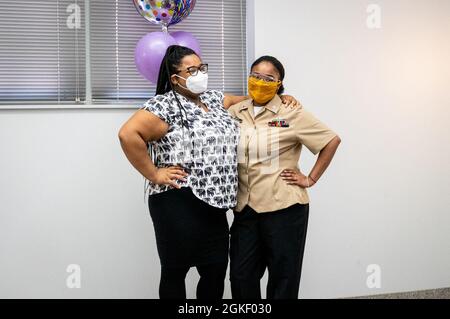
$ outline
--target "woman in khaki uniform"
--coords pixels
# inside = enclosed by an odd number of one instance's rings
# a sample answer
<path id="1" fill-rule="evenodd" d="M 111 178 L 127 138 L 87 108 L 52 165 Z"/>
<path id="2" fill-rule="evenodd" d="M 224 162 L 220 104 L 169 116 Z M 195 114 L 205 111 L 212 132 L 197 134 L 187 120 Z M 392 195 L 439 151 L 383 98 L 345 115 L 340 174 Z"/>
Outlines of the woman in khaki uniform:
<path id="1" fill-rule="evenodd" d="M 306 237 L 309 209 L 309 198 L 306 189 L 315 185 L 329 165 L 341 140 L 338 135 L 301 106 L 294 109 L 281 107 L 282 102 L 279 96 L 284 90 L 282 83 L 285 73 L 283 66 L 275 57 L 263 56 L 253 63 L 248 82 L 250 99 L 244 101 L 231 107 L 229 111 L 234 118 L 241 123 L 238 166 L 239 184 L 238 188 L 237 205 L 234 210 L 234 219 L 231 229 L 230 256 L 230 278 L 233 298 L 244 299 L 260 299 L 260 281 L 267 267 L 269 274 L 267 293 L 267 299 L 297 299 L 298 295 L 303 255 Z M 298 170 L 297 166 L 303 145 L 318 157 L 314 166 L 309 174 L 305 175 Z"/>

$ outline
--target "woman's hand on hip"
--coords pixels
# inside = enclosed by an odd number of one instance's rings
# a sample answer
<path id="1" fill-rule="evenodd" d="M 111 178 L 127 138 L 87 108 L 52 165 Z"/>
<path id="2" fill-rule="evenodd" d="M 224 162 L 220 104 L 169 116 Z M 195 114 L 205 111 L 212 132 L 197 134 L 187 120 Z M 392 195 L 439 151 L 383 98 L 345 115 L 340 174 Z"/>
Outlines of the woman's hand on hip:
<path id="1" fill-rule="evenodd" d="M 314 185 L 315 183 L 312 179 L 306 176 L 299 171 L 294 170 L 290 169 L 284 169 L 280 175 L 284 181 L 286 181 L 288 185 L 295 185 L 299 186 L 303 188 L 308 188 Z"/>
<path id="2" fill-rule="evenodd" d="M 155 173 L 151 180 L 154 184 L 161 185 L 168 185 L 178 189 L 182 187 L 176 183 L 177 180 L 186 181 L 185 177 L 189 176 L 182 167 L 176 166 L 172 166 L 170 167 L 162 168 L 158 168 Z"/>

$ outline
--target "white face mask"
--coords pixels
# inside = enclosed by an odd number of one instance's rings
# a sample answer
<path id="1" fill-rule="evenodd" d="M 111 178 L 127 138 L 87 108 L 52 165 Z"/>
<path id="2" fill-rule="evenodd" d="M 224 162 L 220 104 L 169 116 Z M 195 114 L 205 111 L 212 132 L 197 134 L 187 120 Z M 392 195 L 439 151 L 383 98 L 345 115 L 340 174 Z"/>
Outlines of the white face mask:
<path id="1" fill-rule="evenodd" d="M 180 84 L 179 85 L 195 94 L 200 94 L 206 91 L 207 90 L 208 82 L 208 75 L 209 74 L 198 71 L 197 75 L 193 76 L 190 76 L 186 79 L 178 75 L 176 75 L 176 76 L 186 80 L 186 87 L 185 87 Z"/>

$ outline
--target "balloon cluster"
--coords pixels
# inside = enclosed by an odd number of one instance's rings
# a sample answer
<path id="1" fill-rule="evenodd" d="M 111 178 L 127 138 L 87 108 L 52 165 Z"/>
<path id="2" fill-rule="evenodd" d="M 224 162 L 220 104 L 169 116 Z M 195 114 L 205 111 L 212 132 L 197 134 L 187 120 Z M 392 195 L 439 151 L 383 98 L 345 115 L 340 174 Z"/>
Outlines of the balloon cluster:
<path id="1" fill-rule="evenodd" d="M 162 26 L 162 32 L 153 32 L 148 34 L 141 38 L 136 47 L 135 52 L 135 60 L 136 66 L 141 75 L 151 82 L 156 83 L 158 78 L 159 71 L 162 60 L 168 47 L 172 45 L 179 45 L 188 47 L 194 50 L 200 57 L 201 51 L 198 40 L 192 34 L 182 31 L 168 33 L 168 27 L 175 24 L 179 23 L 191 13 L 195 6 L 196 0 L 133 0 L 136 8 L 140 15 L 153 24 Z"/>

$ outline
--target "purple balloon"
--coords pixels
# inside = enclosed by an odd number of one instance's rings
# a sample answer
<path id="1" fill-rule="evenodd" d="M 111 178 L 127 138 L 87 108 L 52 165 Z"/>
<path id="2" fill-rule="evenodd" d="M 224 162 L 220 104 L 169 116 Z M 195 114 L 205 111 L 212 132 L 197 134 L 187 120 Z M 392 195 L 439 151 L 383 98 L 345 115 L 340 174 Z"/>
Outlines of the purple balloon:
<path id="1" fill-rule="evenodd" d="M 170 33 L 170 34 L 180 46 L 184 46 L 190 48 L 196 52 L 200 57 L 202 55 L 199 41 L 194 37 L 191 33 L 183 31 L 177 31 Z"/>
<path id="2" fill-rule="evenodd" d="M 169 34 L 162 32 L 152 32 L 141 38 L 135 49 L 135 63 L 140 74 L 153 83 L 157 84 L 160 66 L 168 47 L 177 44 L 176 40 Z"/>

